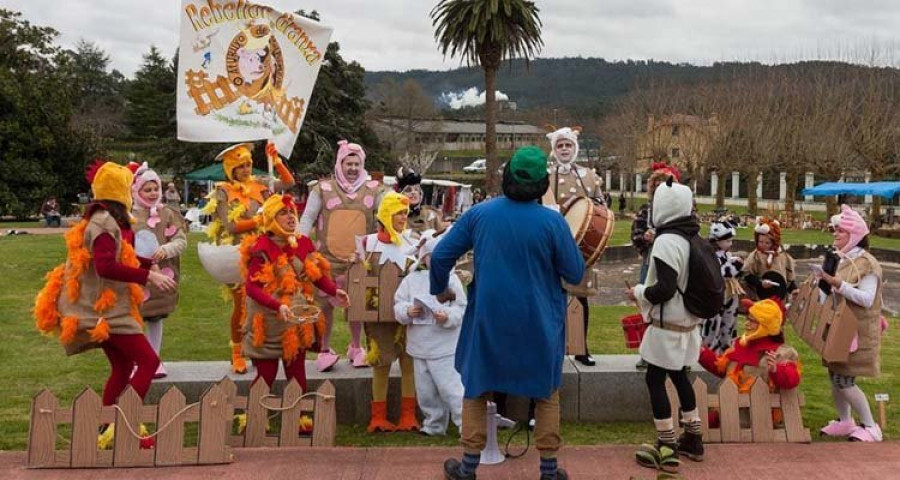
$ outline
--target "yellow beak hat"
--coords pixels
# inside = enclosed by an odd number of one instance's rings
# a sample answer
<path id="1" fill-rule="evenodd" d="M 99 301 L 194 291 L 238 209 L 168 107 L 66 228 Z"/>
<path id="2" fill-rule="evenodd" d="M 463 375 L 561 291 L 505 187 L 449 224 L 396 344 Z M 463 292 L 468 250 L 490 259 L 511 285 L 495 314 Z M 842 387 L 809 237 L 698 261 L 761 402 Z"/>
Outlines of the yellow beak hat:
<path id="1" fill-rule="evenodd" d="M 133 182 L 133 173 L 129 168 L 112 162 L 97 162 L 90 167 L 88 172 L 87 177 L 91 184 L 92 195 L 95 200 L 105 200 L 114 201 L 122 204 L 126 207 L 126 211 L 130 212 L 132 208 L 132 204 L 133 200 L 131 191 L 131 187 Z"/>
<path id="2" fill-rule="evenodd" d="M 383 198 L 379 206 L 376 217 L 390 236 L 392 243 L 399 246 L 401 242 L 400 232 L 395 231 L 393 227 L 392 217 L 396 214 L 405 211 L 409 212 L 409 198 L 401 194 L 394 192 L 388 192 Z"/>
<path id="3" fill-rule="evenodd" d="M 274 233 L 281 236 L 286 237 L 294 234 L 294 232 L 287 232 L 282 229 L 275 220 L 278 213 L 285 209 L 289 209 L 296 217 L 296 208 L 292 195 L 287 195 L 273 194 L 267 198 L 262 207 L 264 222 L 263 226 L 265 231 Z"/>
<path id="4" fill-rule="evenodd" d="M 252 157 L 251 153 L 254 147 L 254 143 L 240 143 L 227 148 L 218 154 L 215 159 L 217 161 L 222 161 L 224 172 L 229 181 L 233 181 L 233 170 L 238 167 L 247 164 L 252 165 Z"/>
<path id="5" fill-rule="evenodd" d="M 755 303 L 750 307 L 748 312 L 750 317 L 758 323 L 757 328 L 751 332 L 745 332 L 740 339 L 740 343 L 745 346 L 751 341 L 761 338 L 777 335 L 781 332 L 782 322 L 782 311 L 776 302 L 767 299 Z"/>

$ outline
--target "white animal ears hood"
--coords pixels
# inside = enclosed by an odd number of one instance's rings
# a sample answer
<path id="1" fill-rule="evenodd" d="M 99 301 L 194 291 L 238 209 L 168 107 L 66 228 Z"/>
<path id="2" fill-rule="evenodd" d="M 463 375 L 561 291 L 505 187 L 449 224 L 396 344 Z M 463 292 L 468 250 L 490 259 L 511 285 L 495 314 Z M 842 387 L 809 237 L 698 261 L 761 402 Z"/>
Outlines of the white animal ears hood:
<path id="1" fill-rule="evenodd" d="M 690 188 L 681 184 L 673 182 L 671 177 L 666 182 L 658 186 L 654 194 L 652 208 L 652 223 L 654 227 L 662 226 L 676 219 L 688 216 L 692 213 L 693 207 L 693 195 Z"/>
<path id="2" fill-rule="evenodd" d="M 562 164 L 556 154 L 556 145 L 559 140 L 566 139 L 572 141 L 574 144 L 574 150 L 571 161 L 568 163 L 573 163 L 578 157 L 579 148 L 578 137 L 580 133 L 580 127 L 571 128 L 569 127 L 564 127 L 546 134 L 551 144 L 551 155 L 556 162 Z"/>

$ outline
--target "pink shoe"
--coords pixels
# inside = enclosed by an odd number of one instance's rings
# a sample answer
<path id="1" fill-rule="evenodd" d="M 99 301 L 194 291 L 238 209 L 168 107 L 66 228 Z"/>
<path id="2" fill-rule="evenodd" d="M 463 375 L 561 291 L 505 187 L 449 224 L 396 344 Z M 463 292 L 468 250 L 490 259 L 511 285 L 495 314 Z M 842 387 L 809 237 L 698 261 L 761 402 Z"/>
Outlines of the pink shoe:
<path id="1" fill-rule="evenodd" d="M 167 371 L 162 362 L 161 361 L 153 377 L 154 379 L 158 379 L 163 378 L 167 376 Z"/>
<path id="2" fill-rule="evenodd" d="M 333 350 L 329 349 L 328 351 L 324 351 L 319 353 L 317 357 L 316 363 L 316 367 L 319 372 L 325 372 L 330 370 L 338 361 L 339 357 Z"/>
<path id="3" fill-rule="evenodd" d="M 366 352 L 363 348 L 350 346 L 348 349 L 347 356 L 353 367 L 360 368 L 368 366 L 366 359 Z"/>
<path id="4" fill-rule="evenodd" d="M 871 427 L 859 426 L 850 434 L 849 440 L 853 441 L 868 442 L 881 442 L 883 438 L 881 427 L 877 424 Z"/>
<path id="5" fill-rule="evenodd" d="M 820 430 L 820 434 L 835 437 L 845 437 L 851 435 L 858 428 L 855 422 L 852 419 L 845 422 L 837 420 L 833 420 L 827 425 Z"/>

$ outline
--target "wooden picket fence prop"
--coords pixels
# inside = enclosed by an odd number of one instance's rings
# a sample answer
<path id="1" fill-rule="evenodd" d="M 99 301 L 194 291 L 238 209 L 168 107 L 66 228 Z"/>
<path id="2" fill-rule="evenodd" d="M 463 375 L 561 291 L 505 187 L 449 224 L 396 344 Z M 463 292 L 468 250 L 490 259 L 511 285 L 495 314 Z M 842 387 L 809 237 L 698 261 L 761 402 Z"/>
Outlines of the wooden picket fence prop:
<path id="1" fill-rule="evenodd" d="M 394 295 L 402 279 L 400 268 L 392 262 L 386 262 L 383 266 L 379 264 L 380 254 L 375 253 L 367 258 L 371 269 L 367 271 L 365 264 L 361 262 L 354 263 L 349 269 L 347 274 L 348 282 L 348 294 L 350 298 L 348 317 L 354 321 L 369 322 L 396 322 L 394 314 Z M 377 308 L 370 310 L 366 297 L 366 292 L 370 289 L 377 289 Z"/>
<path id="2" fill-rule="evenodd" d="M 573 296 L 569 296 L 568 299 L 566 323 L 566 355 L 583 355 L 587 353 L 586 349 L 583 314 L 583 307 L 579 301 Z"/>
<path id="3" fill-rule="evenodd" d="M 756 380 L 749 393 L 739 393 L 736 383 L 726 379 L 721 382 L 717 392 L 710 392 L 705 381 L 698 377 L 692 384 L 702 425 L 703 441 L 707 443 L 811 443 L 810 431 L 803 424 L 801 408 L 804 404 L 804 398 L 797 388 L 771 393 L 766 382 Z M 667 379 L 666 388 L 673 414 L 679 412 L 680 404 L 674 385 Z M 719 428 L 710 428 L 709 420 L 710 409 L 718 410 Z M 775 426 L 772 415 L 772 408 L 780 408 L 782 415 L 782 425 Z M 680 431 L 680 427 L 676 424 L 676 429 Z"/>
<path id="4" fill-rule="evenodd" d="M 61 408 L 55 395 L 45 388 L 33 398 L 27 464 L 28 468 L 108 468 L 219 464 L 233 462 L 231 447 L 276 446 L 333 446 L 336 432 L 335 389 L 331 382 L 324 382 L 311 398 L 301 398 L 301 390 L 295 379 L 290 381 L 281 397 L 270 396 L 266 382 L 255 382 L 247 397 L 237 396 L 237 386 L 228 378 L 210 387 L 196 404 L 187 405 L 184 395 L 175 387 L 171 387 L 160 400 L 158 405 L 145 405 L 130 386 L 119 397 L 117 405 L 104 407 L 98 393 L 87 388 L 78 395 L 70 408 Z M 154 449 L 141 449 L 138 434 L 139 424 L 154 424 L 157 428 Z M 116 423 L 112 450 L 98 450 L 98 436 L 101 425 Z M 283 429 L 277 437 L 267 436 L 266 431 L 270 411 L 280 412 L 282 424 L 296 427 Z M 296 426 L 303 412 L 313 412 L 313 431 L 311 437 L 301 437 Z M 232 434 L 235 408 L 247 412 L 247 428 L 238 434 Z M 197 423 L 197 446 L 185 446 L 185 423 Z M 59 434 L 59 425 L 72 425 L 69 439 Z M 67 444 L 63 449 L 57 449 L 58 438 Z"/>
<path id="5" fill-rule="evenodd" d="M 820 291 L 812 276 L 800 286 L 801 287 L 788 312 L 788 322 L 793 326 L 799 337 L 825 360 L 831 362 L 845 362 L 849 359 L 850 348 L 853 338 L 857 332 L 857 319 L 843 297 L 832 292 L 826 297 L 824 303 L 820 303 L 819 298 Z"/>
<path id="6" fill-rule="evenodd" d="M 229 436 L 228 445 L 235 447 L 285 447 L 308 446 L 328 447 L 334 446 L 336 430 L 335 386 L 329 381 L 324 381 L 315 392 L 304 393 L 294 378 L 286 385 L 281 396 L 270 395 L 269 385 L 262 381 L 255 382 L 251 387 L 246 397 L 236 395 L 237 387 L 231 380 L 226 378 L 218 384 L 233 400 L 233 408 L 244 412 L 248 416 L 245 430 Z M 313 429 L 311 436 L 299 436 L 298 431 L 298 421 L 304 413 L 312 413 Z M 282 429 L 276 434 L 266 433 L 270 417 L 280 413 Z"/>

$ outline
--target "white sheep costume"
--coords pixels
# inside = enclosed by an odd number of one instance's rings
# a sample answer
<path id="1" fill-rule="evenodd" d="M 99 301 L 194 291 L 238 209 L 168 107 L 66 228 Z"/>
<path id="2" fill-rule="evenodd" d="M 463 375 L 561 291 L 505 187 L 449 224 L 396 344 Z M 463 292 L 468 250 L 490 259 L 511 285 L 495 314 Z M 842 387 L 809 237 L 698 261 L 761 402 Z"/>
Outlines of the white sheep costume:
<path id="1" fill-rule="evenodd" d="M 448 304 L 444 304 L 448 319 L 444 324 L 413 324 L 413 318 L 408 317 L 408 309 L 413 306 L 414 299 L 428 297 L 437 302 L 430 294 L 429 270 L 424 269 L 426 257 L 430 256 L 440 237 L 425 234 L 418 252 L 418 267 L 404 278 L 395 293 L 394 308 L 396 321 L 408 325 L 406 348 L 409 355 L 413 357 L 416 392 L 418 404 L 424 415 L 422 432 L 431 435 L 444 435 L 450 420 L 460 429 L 462 424 L 462 405 L 464 390 L 460 375 L 455 368 L 455 354 L 463 316 L 467 305 L 466 291 L 456 273 L 451 273 L 449 285 L 457 298 Z"/>

